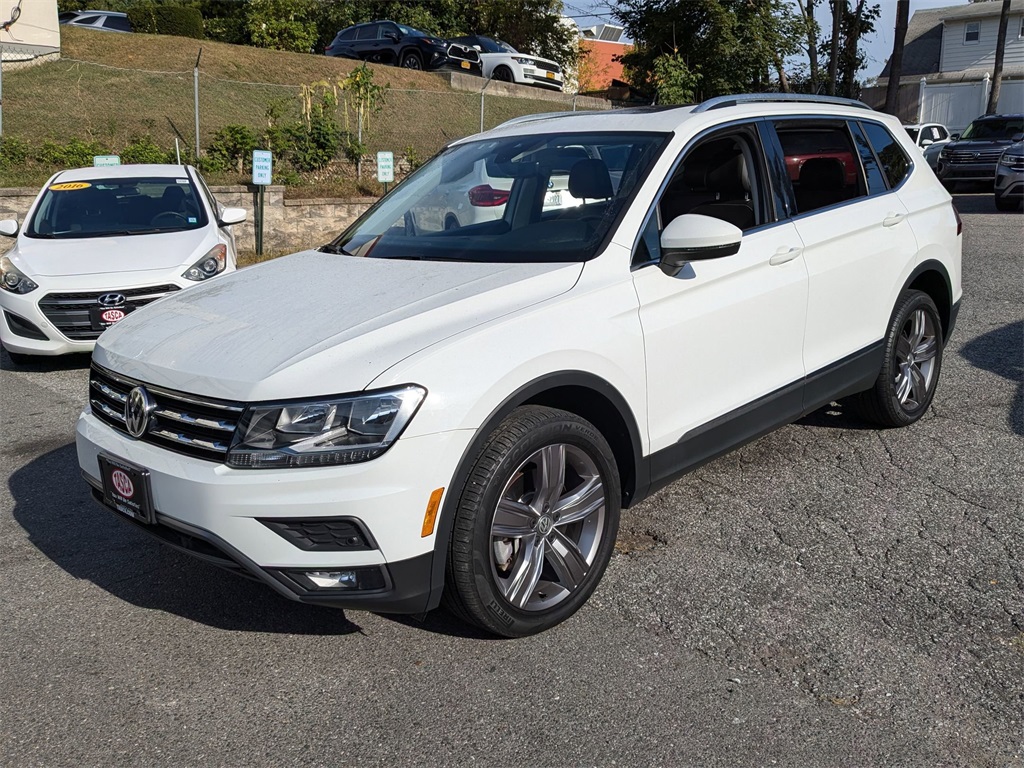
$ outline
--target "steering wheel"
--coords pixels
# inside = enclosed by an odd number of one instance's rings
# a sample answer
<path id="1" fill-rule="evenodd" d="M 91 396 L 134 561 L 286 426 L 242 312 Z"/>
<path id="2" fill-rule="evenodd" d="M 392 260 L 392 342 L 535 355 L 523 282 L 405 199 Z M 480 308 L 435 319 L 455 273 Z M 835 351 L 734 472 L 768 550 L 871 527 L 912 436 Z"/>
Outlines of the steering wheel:
<path id="1" fill-rule="evenodd" d="M 163 220 L 172 225 L 184 225 L 188 223 L 186 216 L 180 213 L 168 211 L 169 212 L 163 212 L 155 216 L 150 223 L 153 226 L 160 226 Z"/>

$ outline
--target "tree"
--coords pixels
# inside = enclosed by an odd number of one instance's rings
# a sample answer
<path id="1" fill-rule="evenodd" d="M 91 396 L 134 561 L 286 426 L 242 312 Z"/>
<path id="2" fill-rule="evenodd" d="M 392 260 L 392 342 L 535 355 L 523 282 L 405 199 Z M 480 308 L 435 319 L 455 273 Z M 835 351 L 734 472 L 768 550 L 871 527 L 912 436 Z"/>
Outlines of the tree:
<path id="1" fill-rule="evenodd" d="M 819 56 L 828 56 L 829 72 L 829 94 L 854 98 L 858 97 L 860 85 L 856 78 L 865 61 L 865 55 L 860 43 L 874 30 L 874 23 L 880 15 L 879 5 L 869 5 L 866 0 L 857 0 L 856 5 L 851 9 L 846 0 L 833 0 L 833 28 L 831 36 L 819 45 Z"/>
<path id="2" fill-rule="evenodd" d="M 994 60 L 992 84 L 987 107 L 986 114 L 996 114 L 1000 94 L 1005 48 L 1005 42 L 1010 6 L 1010 0 L 1003 0 L 1001 10 L 996 51 Z"/>
<path id="3" fill-rule="evenodd" d="M 699 73 L 700 78 L 694 89 L 694 99 L 699 100 L 722 94 L 773 89 L 772 72 L 779 78 L 779 87 L 787 88 L 782 63 L 787 56 L 797 52 L 806 33 L 803 18 L 795 12 L 788 0 L 619 0 L 612 11 L 634 41 L 634 48 L 621 57 L 625 78 L 641 91 L 658 91 L 654 62 L 664 55 L 677 56 L 689 73 Z M 671 64 L 678 69 L 678 61 Z"/>
<path id="4" fill-rule="evenodd" d="M 697 71 L 691 70 L 677 51 L 671 54 L 663 54 L 655 59 L 653 76 L 659 105 L 684 104 L 693 103 L 695 91 L 701 80 L 701 74 Z"/>
<path id="5" fill-rule="evenodd" d="M 897 114 L 898 108 L 898 99 L 902 67 L 902 59 L 909 18 L 909 0 L 898 0 L 893 50 L 889 62 L 889 73 L 884 111 L 890 114 Z"/>
<path id="6" fill-rule="evenodd" d="M 802 17 L 807 42 L 805 49 L 808 57 L 809 69 L 809 85 L 812 93 L 817 93 L 820 87 L 820 80 L 818 60 L 818 42 L 817 37 L 819 28 L 814 16 L 814 11 L 816 0 L 798 0 L 797 4 Z"/>

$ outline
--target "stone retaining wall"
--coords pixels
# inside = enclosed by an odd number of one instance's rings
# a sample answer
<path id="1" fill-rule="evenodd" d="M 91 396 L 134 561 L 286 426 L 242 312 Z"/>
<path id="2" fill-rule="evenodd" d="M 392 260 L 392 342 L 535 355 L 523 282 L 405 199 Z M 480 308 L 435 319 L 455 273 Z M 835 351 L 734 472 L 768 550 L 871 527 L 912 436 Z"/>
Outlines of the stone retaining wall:
<path id="1" fill-rule="evenodd" d="M 290 252 L 324 244 L 340 233 L 374 202 L 376 198 L 342 199 L 284 199 L 284 186 L 267 186 L 265 198 L 264 250 L 269 251 Z M 215 186 L 210 188 L 222 206 L 246 208 L 248 214 L 247 222 L 234 226 L 237 247 L 242 253 L 255 251 L 254 211 L 257 203 L 256 187 L 245 185 L 232 186 Z M 0 188 L 0 219 L 14 218 L 23 223 L 29 207 L 38 192 L 38 188 Z"/>

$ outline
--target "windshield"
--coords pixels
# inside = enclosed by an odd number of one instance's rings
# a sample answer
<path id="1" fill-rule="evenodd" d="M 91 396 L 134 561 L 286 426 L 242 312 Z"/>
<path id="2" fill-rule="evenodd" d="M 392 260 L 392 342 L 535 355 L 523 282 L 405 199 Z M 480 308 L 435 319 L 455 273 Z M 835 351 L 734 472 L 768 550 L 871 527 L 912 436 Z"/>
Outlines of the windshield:
<path id="1" fill-rule="evenodd" d="M 158 233 L 197 229 L 207 225 L 207 216 L 189 179 L 182 177 L 136 177 L 53 183 L 47 187 L 25 232 L 28 237 L 53 238 L 81 238 Z"/>
<path id="2" fill-rule="evenodd" d="M 477 37 L 474 44 L 479 45 L 482 51 L 488 53 L 517 53 L 516 49 L 504 42 L 485 37 Z"/>
<path id="3" fill-rule="evenodd" d="M 1016 134 L 1024 131 L 1024 117 L 1015 117 L 1002 119 L 990 119 L 975 121 L 962 133 L 961 140 L 1005 140 L 1010 139 Z"/>
<path id="4" fill-rule="evenodd" d="M 572 133 L 505 137 L 462 144 L 443 151 L 397 187 L 324 250 L 374 258 L 424 259 L 499 263 L 522 262 L 580 262 L 594 257 L 668 138 L 665 134 Z"/>
<path id="5" fill-rule="evenodd" d="M 401 24 L 397 24 L 398 29 L 403 36 L 418 37 L 427 37 L 430 36 L 421 31 Z"/>

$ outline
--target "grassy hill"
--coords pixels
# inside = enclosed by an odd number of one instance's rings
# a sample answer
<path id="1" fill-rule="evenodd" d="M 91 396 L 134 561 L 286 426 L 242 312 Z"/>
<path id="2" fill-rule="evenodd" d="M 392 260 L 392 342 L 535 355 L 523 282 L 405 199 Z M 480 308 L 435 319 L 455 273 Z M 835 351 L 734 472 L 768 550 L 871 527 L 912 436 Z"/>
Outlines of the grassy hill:
<path id="1" fill-rule="evenodd" d="M 116 154 L 135 137 L 148 136 L 163 149 L 173 149 L 176 134 L 187 149 L 194 143 L 193 67 L 201 46 L 199 101 L 201 147 L 206 147 L 219 127 L 239 123 L 258 131 L 266 129 L 268 110 L 282 123 L 299 119 L 301 112 L 301 86 L 323 81 L 337 82 L 350 72 L 357 62 L 318 55 L 283 52 L 178 37 L 138 34 L 124 35 L 62 27 L 62 60 L 4 74 L 3 133 L 27 144 L 31 153 L 45 142 L 90 141 Z M 480 95 L 452 90 L 442 76 L 371 64 L 377 83 L 389 85 L 384 110 L 372 119 L 363 138 L 371 152 L 390 149 L 399 157 L 428 158 L 447 141 L 479 131 Z M 485 100 L 485 128 L 517 115 L 559 110 L 557 102 L 488 95 Z M 10 161 L 0 163 L 0 186 L 40 184 L 56 167 L 44 160 Z M 352 185 L 336 184 L 344 162 L 330 172 L 304 177 L 299 184 L 330 194 L 353 193 Z M 221 174 L 213 183 L 240 181 L 237 175 Z M 343 105 L 336 110 L 339 125 L 347 127 Z"/>

